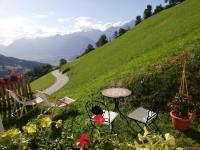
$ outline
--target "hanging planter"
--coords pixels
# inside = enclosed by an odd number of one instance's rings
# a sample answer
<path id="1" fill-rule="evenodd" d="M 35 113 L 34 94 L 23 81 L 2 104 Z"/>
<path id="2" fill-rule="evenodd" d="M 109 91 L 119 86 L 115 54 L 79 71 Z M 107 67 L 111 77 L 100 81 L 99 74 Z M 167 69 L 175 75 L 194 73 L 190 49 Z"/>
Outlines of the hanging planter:
<path id="1" fill-rule="evenodd" d="M 195 106 L 193 102 L 192 101 L 192 96 L 189 95 L 186 78 L 185 69 L 185 64 L 184 62 L 183 69 L 180 84 L 179 93 L 177 93 L 175 97 L 172 101 L 171 103 L 172 109 L 171 113 L 170 111 L 170 116 L 172 121 L 173 127 L 181 131 L 185 131 L 189 129 L 190 124 L 191 124 L 193 119 L 195 115 L 196 110 L 194 106 Z"/>

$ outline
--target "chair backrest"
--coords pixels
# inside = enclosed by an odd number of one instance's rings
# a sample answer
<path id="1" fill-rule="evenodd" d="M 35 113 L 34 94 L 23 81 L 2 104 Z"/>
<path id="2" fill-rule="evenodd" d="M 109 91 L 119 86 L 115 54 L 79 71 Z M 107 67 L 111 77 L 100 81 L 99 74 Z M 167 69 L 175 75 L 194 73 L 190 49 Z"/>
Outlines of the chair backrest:
<path id="1" fill-rule="evenodd" d="M 105 110 L 108 111 L 108 115 L 109 117 L 104 119 L 109 119 L 106 121 L 110 122 L 110 118 L 110 114 L 107 107 L 103 102 L 98 101 L 94 100 L 96 101 L 88 101 L 85 106 L 88 114 L 91 120 L 94 116 L 95 115 L 103 115 L 105 112 Z"/>
<path id="2" fill-rule="evenodd" d="M 12 98 L 18 102 L 18 103 L 25 104 L 23 101 L 19 100 L 19 99 L 15 93 L 13 91 L 6 89 L 6 90 Z"/>
<path id="3" fill-rule="evenodd" d="M 153 118 L 155 117 L 156 113 L 150 110 L 148 110 L 148 115 L 146 123 L 147 122 L 148 122 Z"/>
<path id="4" fill-rule="evenodd" d="M 156 99 L 153 99 L 150 103 L 146 104 L 145 108 L 149 109 L 148 110 L 148 113 L 147 122 L 157 115 L 158 111 L 157 113 L 159 107 L 160 107 L 158 102 L 160 101 Z"/>

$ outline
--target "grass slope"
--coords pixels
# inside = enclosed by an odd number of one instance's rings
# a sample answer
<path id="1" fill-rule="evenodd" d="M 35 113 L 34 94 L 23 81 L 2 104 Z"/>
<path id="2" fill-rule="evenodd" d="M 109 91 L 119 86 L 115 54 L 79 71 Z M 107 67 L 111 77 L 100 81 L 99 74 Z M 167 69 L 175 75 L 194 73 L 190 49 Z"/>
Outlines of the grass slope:
<path id="1" fill-rule="evenodd" d="M 183 51 L 188 51 L 192 50 L 197 42 L 200 41 L 200 5 L 199 0 L 188 0 L 177 6 L 164 11 L 154 16 L 147 19 L 123 36 L 90 53 L 63 67 L 63 71 L 67 67 L 72 68 L 69 73 L 70 81 L 64 88 L 57 93 L 57 95 L 63 96 L 67 94 L 77 99 L 82 100 L 90 94 L 94 92 L 99 92 L 99 90 L 128 75 L 136 75 L 140 73 L 141 69 L 147 68 L 168 58 L 179 54 Z"/>
<path id="2" fill-rule="evenodd" d="M 56 78 L 50 73 L 47 74 L 36 80 L 31 83 L 31 87 L 33 92 L 36 90 L 44 90 L 52 85 L 56 82 Z"/>
<path id="3" fill-rule="evenodd" d="M 62 97 L 67 95 L 79 101 L 75 105 L 79 112 L 79 114 L 74 122 L 73 115 L 70 110 L 67 114 L 59 116 L 66 121 L 64 123 L 67 127 L 72 122 L 76 133 L 74 135 L 77 140 L 82 133 L 87 133 L 85 130 L 88 121 L 88 117 L 85 111 L 85 101 L 88 100 L 90 94 L 95 94 L 91 99 L 95 99 L 100 90 L 111 85 L 121 79 L 129 77 L 135 77 L 139 76 L 141 72 L 148 70 L 149 69 L 156 73 L 151 66 L 155 66 L 155 64 L 159 64 L 165 66 L 168 61 L 176 62 L 176 57 L 180 57 L 183 51 L 192 51 L 195 49 L 200 49 L 200 5 L 199 0 L 188 0 L 177 6 L 164 11 L 144 21 L 126 34 L 102 47 L 97 49 L 73 62 L 66 65 L 61 68 L 63 70 L 70 66 L 71 71 L 68 73 L 70 80 L 67 85 L 55 94 L 57 97 Z M 199 122 L 193 122 L 192 126 L 190 131 L 183 133 L 173 129 L 170 120 L 168 113 L 165 113 L 160 115 L 160 120 L 158 120 L 158 126 L 161 131 L 165 133 L 168 132 L 175 136 L 179 145 L 187 147 L 200 147 L 199 142 L 200 129 Z M 115 122 L 116 126 L 115 127 L 122 139 L 126 141 L 126 138 L 132 138 L 132 130 L 129 131 L 125 122 L 118 117 Z M 132 104 L 128 103 L 121 103 L 120 108 L 125 115 L 131 112 L 134 108 Z M 171 85 L 173 80 L 175 79 L 173 74 L 176 74 L 176 81 L 179 77 L 180 69 L 177 74 L 176 68 L 168 71 L 165 75 L 163 70 L 159 76 L 159 77 L 164 76 L 172 72 L 172 80 L 168 83 Z M 44 85 L 51 80 L 46 80 L 45 82 L 42 81 L 38 83 Z M 132 102 L 135 100 L 133 96 L 129 98 L 128 102 Z M 131 126 L 137 128 L 136 124 L 132 123 Z M 57 112 L 51 114 L 59 115 L 59 109 Z M 154 88 L 147 85 L 146 88 Z M 135 96 L 136 92 L 137 91 L 133 90 Z M 108 103 L 109 105 L 113 105 L 113 103 Z"/>

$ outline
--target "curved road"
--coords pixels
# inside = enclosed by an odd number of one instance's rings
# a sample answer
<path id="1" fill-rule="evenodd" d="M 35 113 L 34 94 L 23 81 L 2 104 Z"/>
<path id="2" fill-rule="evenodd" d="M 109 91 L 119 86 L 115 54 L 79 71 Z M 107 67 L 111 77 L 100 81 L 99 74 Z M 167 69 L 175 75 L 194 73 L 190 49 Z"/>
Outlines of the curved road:
<path id="1" fill-rule="evenodd" d="M 56 81 L 52 86 L 51 86 L 43 91 L 45 93 L 49 94 L 50 95 L 62 88 L 66 83 L 67 85 L 67 83 L 69 80 L 69 78 L 65 75 L 59 72 L 59 70 L 55 70 L 51 72 L 54 77 L 55 75 Z"/>

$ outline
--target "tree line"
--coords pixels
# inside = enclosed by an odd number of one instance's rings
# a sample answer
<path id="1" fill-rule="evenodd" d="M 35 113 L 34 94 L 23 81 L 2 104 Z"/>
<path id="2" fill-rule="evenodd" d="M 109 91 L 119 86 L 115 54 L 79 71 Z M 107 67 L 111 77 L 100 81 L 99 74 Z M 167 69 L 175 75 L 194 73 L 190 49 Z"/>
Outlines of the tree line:
<path id="1" fill-rule="evenodd" d="M 135 25 L 137 25 L 143 21 L 144 20 L 164 10 L 165 9 L 167 9 L 176 5 L 184 1 L 185 0 L 164 0 L 167 4 L 166 6 L 162 6 L 161 4 L 156 6 L 153 12 L 152 7 L 151 5 L 147 5 L 146 10 L 145 8 L 143 15 L 143 19 L 141 15 L 136 16 L 136 21 Z"/>
<path id="2" fill-rule="evenodd" d="M 37 67 L 33 69 L 32 69 L 25 74 L 25 75 L 29 77 L 30 81 L 33 81 L 37 79 L 50 72 L 53 70 L 53 66 L 49 64 L 46 64 L 40 67 Z"/>

